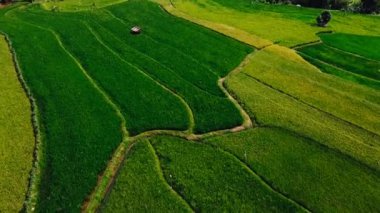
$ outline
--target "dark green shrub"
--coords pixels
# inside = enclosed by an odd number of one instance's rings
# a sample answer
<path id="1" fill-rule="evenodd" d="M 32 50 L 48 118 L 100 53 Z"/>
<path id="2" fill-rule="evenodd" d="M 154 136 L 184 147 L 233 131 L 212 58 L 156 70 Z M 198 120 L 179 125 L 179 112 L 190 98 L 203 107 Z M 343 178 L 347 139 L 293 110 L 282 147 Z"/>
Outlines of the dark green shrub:
<path id="1" fill-rule="evenodd" d="M 328 11 L 323 11 L 316 19 L 318 26 L 325 27 L 331 19 L 331 13 Z"/>

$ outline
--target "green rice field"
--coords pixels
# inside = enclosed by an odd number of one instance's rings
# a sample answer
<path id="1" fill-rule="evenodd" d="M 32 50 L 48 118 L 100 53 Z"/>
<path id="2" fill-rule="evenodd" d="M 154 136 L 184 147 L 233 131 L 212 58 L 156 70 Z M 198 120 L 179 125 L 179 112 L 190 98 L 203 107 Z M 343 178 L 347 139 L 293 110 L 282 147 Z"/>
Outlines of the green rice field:
<path id="1" fill-rule="evenodd" d="M 332 20 L 325 28 L 316 26 L 315 19 L 323 10 L 284 4 L 270 4 L 247 0 L 104 0 L 58 1 L 38 0 L 32 3 L 18 2 L 0 6 L 0 169 L 0 212 L 305 212 L 380 212 L 380 52 L 380 18 L 376 15 L 367 15 L 331 10 Z M 130 30 L 134 27 L 140 29 L 136 34 Z"/>

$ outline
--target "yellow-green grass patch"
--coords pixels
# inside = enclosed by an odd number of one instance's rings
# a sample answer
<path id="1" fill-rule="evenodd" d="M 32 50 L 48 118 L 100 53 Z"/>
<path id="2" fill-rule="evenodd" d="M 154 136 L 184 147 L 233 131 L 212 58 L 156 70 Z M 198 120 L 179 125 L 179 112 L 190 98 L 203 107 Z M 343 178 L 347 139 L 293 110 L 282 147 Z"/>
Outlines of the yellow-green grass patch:
<path id="1" fill-rule="evenodd" d="M 175 15 L 182 17 L 211 28 L 215 30 L 257 47 L 261 47 L 268 44 L 268 40 L 286 46 L 294 46 L 298 44 L 320 40 L 316 33 L 324 31 L 332 31 L 365 35 L 376 35 L 380 32 L 376 27 L 380 21 L 378 17 L 349 14 L 338 11 L 333 11 L 333 18 L 328 27 L 324 28 L 317 27 L 315 23 L 315 19 L 320 13 L 321 9 L 299 8 L 294 6 L 280 5 L 270 5 L 244 0 L 233 1 L 223 0 L 197 0 L 193 1 L 179 0 L 174 0 L 170 1 L 164 0 L 157 0 L 170 12 Z"/>
<path id="2" fill-rule="evenodd" d="M 380 117 L 379 113 L 380 109 L 379 102 L 380 98 L 380 94 L 374 90 L 357 84 L 341 80 L 340 78 L 322 73 L 317 69 L 306 62 L 291 49 L 274 45 L 263 50 L 256 52 L 253 57 L 251 63 L 246 66 L 243 72 L 252 77 L 267 84 L 277 90 L 327 113 L 344 121 L 380 135 Z"/>
<path id="3" fill-rule="evenodd" d="M 33 157 L 33 152 L 35 143 L 31 118 L 31 109 L 29 100 L 24 91 L 18 79 L 10 50 L 4 36 L 0 36 L 0 125 L 0 212 L 16 212 L 22 209 L 28 185 L 28 180 L 32 165 Z"/>
<path id="4" fill-rule="evenodd" d="M 332 149 L 336 150 L 354 158 L 358 161 L 380 171 L 380 166 L 378 163 L 380 160 L 380 137 L 362 129 L 352 125 L 314 107 L 269 86 L 244 73 L 240 73 L 237 75 L 233 76 L 227 80 L 228 88 L 234 92 L 239 98 L 246 110 L 248 110 L 250 116 L 255 118 L 256 123 L 262 126 L 274 126 L 284 128 L 297 133 L 305 137 L 310 138 Z"/>

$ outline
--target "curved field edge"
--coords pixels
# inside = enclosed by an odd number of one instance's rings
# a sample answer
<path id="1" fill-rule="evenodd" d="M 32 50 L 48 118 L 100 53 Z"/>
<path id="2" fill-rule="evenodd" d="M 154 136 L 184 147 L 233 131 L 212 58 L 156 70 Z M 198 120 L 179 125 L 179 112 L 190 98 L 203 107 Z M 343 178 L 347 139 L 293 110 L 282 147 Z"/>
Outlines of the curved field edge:
<path id="1" fill-rule="evenodd" d="M 271 210 L 280 210 L 307 211 L 292 201 L 274 191 L 246 166 L 240 161 L 230 154 L 203 144 L 171 136 L 157 136 L 139 140 L 136 144 L 147 143 L 151 143 L 158 157 L 165 179 L 171 188 L 175 190 L 191 207 L 193 211 L 216 209 L 220 210 L 243 209 L 248 210 L 254 208 L 264 209 L 271 205 Z M 153 190 L 157 190 L 157 186 L 147 187 L 144 183 L 140 184 L 135 184 L 134 178 L 125 178 L 117 181 L 115 186 L 118 190 L 110 192 L 114 200 L 113 206 L 120 204 L 118 211 L 124 211 L 130 202 L 138 209 L 146 209 L 145 203 L 151 204 L 157 202 L 151 200 L 150 196 L 143 196 L 135 197 L 132 192 L 137 189 L 138 193 Z M 230 172 L 227 174 L 219 168 L 227 166 Z M 173 163 L 182 168 L 169 168 Z M 147 162 L 140 157 L 140 164 Z M 245 182 L 252 187 L 246 187 L 241 181 Z M 121 177 L 125 177 L 128 173 L 126 170 Z M 229 184 L 223 183 L 227 177 Z M 225 174 L 223 175 L 215 175 L 215 172 Z M 146 155 L 148 152 L 141 153 L 138 155 Z M 130 170 L 129 176 L 135 175 Z M 161 197 L 165 197 L 169 194 L 162 194 Z M 138 178 L 154 178 L 153 176 Z M 150 166 L 147 168 L 139 168 L 146 171 Z M 128 167 L 128 157 L 125 166 Z M 161 174 L 156 174 L 156 179 Z M 254 186 L 255 190 L 249 190 Z M 257 195 L 261 199 L 255 199 Z M 107 202 L 104 207 L 108 208 Z M 218 196 L 222 193 L 225 196 Z M 115 203 L 115 198 L 119 201 Z M 208 180 L 212 182 L 207 184 Z M 169 166 L 168 162 L 172 162 Z"/>
<path id="2" fill-rule="evenodd" d="M 235 89 L 231 90 L 230 84 L 231 78 L 233 79 L 241 75 L 239 72 L 244 72 L 244 69 L 245 71 L 247 65 L 248 65 L 252 62 L 253 58 L 253 56 L 257 53 L 253 53 L 247 57 L 241 65 L 232 72 L 230 74 L 227 79 L 227 87 L 228 89 L 230 94 L 234 94 L 233 96 L 239 100 L 239 102 L 243 104 L 244 108 L 248 110 L 249 115 L 253 118 L 257 119 L 257 117 L 255 113 L 257 113 L 255 109 L 252 114 L 252 109 L 248 103 L 248 106 L 246 100 L 244 100 L 244 96 L 236 96 L 235 94 L 239 95 L 240 91 Z M 187 136 L 184 134 L 173 134 L 173 132 L 162 132 L 156 131 L 158 132 L 150 132 L 153 134 L 142 134 L 138 137 L 135 137 L 136 139 L 142 137 L 147 137 L 161 134 L 174 135 L 179 137 L 186 138 L 192 140 L 196 139 L 200 139 L 203 137 L 191 137 Z M 317 135 L 320 133 L 310 132 L 301 130 L 301 133 L 306 135 L 308 136 L 301 136 L 301 138 L 303 137 L 307 137 L 316 138 L 316 140 L 318 140 L 317 144 L 323 144 L 329 141 L 325 141 L 327 140 L 331 140 L 331 138 L 327 137 L 321 137 Z M 263 125 L 267 125 L 265 121 L 264 124 L 261 119 L 259 119 L 259 123 L 256 119 L 255 122 L 255 126 L 257 125 L 261 126 Z M 227 132 L 220 132 L 216 135 L 230 133 L 234 131 L 231 131 Z M 208 135 L 206 134 L 204 138 L 214 138 L 210 136 L 215 136 L 215 134 L 213 135 Z M 300 60 L 300 56 L 294 60 Z M 259 113 L 259 118 L 262 118 L 261 117 L 261 113 Z M 329 117 L 329 115 L 323 115 L 322 117 L 326 116 Z M 252 90 L 252 86 L 251 88 L 248 90 Z M 326 148 L 330 150 L 332 148 Z M 277 125 L 275 124 L 270 124 L 273 125 Z M 340 153 L 340 151 L 337 152 Z M 264 50 L 259 50 L 262 51 Z M 295 130 L 298 131 L 300 130 Z M 340 149 L 339 147 L 338 150 Z"/>
<path id="3" fill-rule="evenodd" d="M 317 33 L 325 31 L 334 31 L 346 33 L 355 33 L 363 35 L 375 35 L 380 33 L 376 26 L 379 20 L 375 17 L 371 17 L 362 15 L 349 14 L 339 11 L 331 11 L 334 17 L 327 28 L 320 28 L 315 25 L 315 17 L 320 14 L 321 9 L 305 8 L 300 8 L 293 5 L 275 5 L 249 1 L 245 0 L 238 0 L 233 2 L 224 0 L 199 0 L 193 1 L 171 0 L 155 0 L 164 6 L 167 10 L 175 15 L 182 16 L 199 23 L 204 22 L 204 25 L 223 32 L 234 31 L 236 30 L 246 32 L 244 33 L 229 34 L 237 39 L 241 39 L 250 42 L 255 42 L 257 47 L 263 46 L 262 39 L 285 46 L 291 47 L 299 44 L 318 40 Z"/>
<path id="4" fill-rule="evenodd" d="M 379 210 L 378 203 L 380 199 L 380 192 L 375 189 L 379 188 L 380 180 L 379 174 L 368 168 L 364 167 L 353 159 L 319 144 L 319 143 L 303 137 L 295 133 L 282 128 L 272 127 L 260 127 L 242 132 L 209 138 L 201 141 L 203 143 L 209 144 L 216 148 L 222 149 L 233 154 L 257 173 L 274 188 L 289 197 L 305 206 L 312 211 L 320 212 L 333 211 L 355 212 L 359 209 L 366 212 L 375 212 Z M 338 205 L 333 205 L 333 203 L 338 203 Z"/>
<path id="5" fill-rule="evenodd" d="M 62 44 L 60 37 L 53 31 L 48 30 L 39 26 L 22 23 L 23 26 L 28 26 L 25 28 L 36 28 L 40 30 L 34 30 L 41 32 L 43 31 L 44 32 L 47 34 L 49 34 L 49 38 L 52 37 L 54 38 L 52 39 L 58 41 L 60 48 L 57 49 L 62 49 L 70 59 L 73 63 L 70 62 L 69 64 L 74 66 L 75 67 L 76 65 L 76 71 L 82 71 L 85 77 L 86 77 L 85 71 L 83 69 L 73 56 L 69 54 L 69 53 Z M 239 129 L 235 129 L 231 130 L 222 130 L 221 132 L 233 131 L 237 131 Z M 214 134 L 214 132 L 213 132 L 209 133 L 207 134 L 210 135 Z M 61 59 L 66 57 L 59 57 L 57 58 L 61 58 Z M 244 125 L 248 124 L 245 122 L 244 121 Z M 90 81 L 90 83 L 93 83 L 91 80 Z M 44 123 L 42 124 L 46 125 L 46 123 Z M 247 116 L 244 118 L 247 119 Z M 13 29 L 11 30 L 16 30 L 14 29 Z M 232 98 L 230 97 L 229 97 L 230 99 Z M 248 122 L 249 125 L 250 122 Z M 6 26 L 5 28 L 7 28 Z M 10 28 L 12 28 L 11 26 Z M 87 80 L 89 80 L 88 78 Z M 97 89 L 96 87 L 95 89 Z M 117 112 L 116 114 L 118 114 Z M 218 132 L 217 134 L 219 134 Z M 38 200 L 37 202 L 39 202 Z M 107 100 L 106 101 L 107 103 Z M 249 120 L 249 117 L 248 118 Z"/>
<path id="6" fill-rule="evenodd" d="M 168 76 L 167 73 L 163 72 L 159 69 L 155 69 L 154 67 L 151 67 L 153 61 L 147 61 L 147 63 L 137 63 L 129 61 L 140 68 L 144 68 L 146 73 L 155 77 L 153 80 L 158 80 L 165 83 L 168 88 L 173 89 L 186 99 L 187 102 L 191 104 L 190 107 L 196 112 L 192 113 L 196 116 L 195 122 L 196 132 L 202 133 L 217 129 L 229 128 L 236 125 L 241 122 L 241 118 L 232 103 L 230 103 L 226 97 L 219 98 L 204 94 L 198 90 L 194 90 L 194 87 L 190 87 L 187 83 L 182 90 L 181 86 L 176 79 L 171 77 L 173 76 Z M 168 46 L 176 47 L 176 49 L 184 49 L 192 53 L 194 52 L 194 59 L 196 55 L 198 59 L 204 60 L 207 59 L 205 65 L 210 66 L 215 66 L 219 69 L 214 70 L 223 73 L 227 72 L 227 68 L 225 66 L 221 66 L 225 68 L 220 69 L 220 64 L 226 63 L 225 60 L 216 59 L 216 63 L 212 59 L 219 58 L 212 54 L 205 54 L 205 51 L 200 51 L 195 48 L 189 48 L 187 43 L 183 44 L 178 44 L 178 41 L 174 42 L 165 40 L 167 34 L 173 35 L 174 33 L 167 32 L 163 34 L 162 30 L 155 28 L 159 28 L 159 25 L 155 22 L 154 31 L 152 26 L 145 33 L 137 37 L 134 37 L 123 42 L 129 42 L 134 48 L 143 49 L 144 53 L 148 47 L 146 47 L 139 40 L 147 38 L 149 43 L 154 42 L 160 41 L 164 40 L 164 43 L 169 43 L 166 44 L 164 49 Z M 91 54 L 84 54 L 83 51 L 76 51 L 76 49 L 80 49 L 80 43 L 73 41 L 69 40 L 68 36 L 63 35 L 65 29 L 61 29 L 57 27 L 52 27 L 57 31 L 61 32 L 59 33 L 65 42 L 66 47 L 68 47 L 71 52 L 76 52 L 76 56 L 80 59 L 82 63 L 87 61 L 94 58 L 89 56 Z M 239 63 L 235 57 L 242 58 L 246 55 L 241 55 L 249 48 L 245 48 L 245 46 L 238 42 L 231 39 L 229 43 L 228 41 L 227 44 L 223 44 L 224 48 L 229 45 L 235 45 L 234 52 L 239 54 L 234 54 L 227 61 L 233 61 L 232 65 L 228 65 L 228 70 L 230 66 L 231 68 Z M 201 37 L 201 41 L 197 41 L 197 46 L 204 42 L 208 43 L 205 35 L 210 35 L 212 38 L 208 40 L 212 43 L 222 44 L 221 40 L 221 36 L 211 32 L 211 31 L 205 29 L 194 32 L 198 37 Z M 177 20 L 173 17 L 169 16 L 158 8 L 156 4 L 150 3 L 149 7 L 144 7 L 144 9 L 148 9 L 151 14 L 153 9 L 155 10 L 153 12 L 158 13 L 164 18 L 171 22 L 175 23 Z M 120 25 L 120 22 L 116 25 L 122 27 L 122 32 L 115 32 L 113 33 L 125 41 L 125 34 L 128 34 L 129 39 L 130 33 L 125 27 Z M 128 5 L 134 6 L 134 11 L 139 9 L 138 5 L 144 5 L 148 3 L 140 2 L 134 2 L 134 4 L 131 2 L 127 4 L 119 5 L 121 9 Z M 119 64 L 112 67 L 114 68 L 126 68 L 124 64 L 123 65 L 118 62 L 119 60 L 113 57 L 107 55 L 107 60 L 112 59 L 113 64 Z M 189 29 L 191 33 L 197 26 L 192 25 L 186 21 L 178 20 L 178 25 L 186 25 Z M 89 68 L 87 69 L 91 72 L 98 72 L 98 67 L 103 66 L 104 71 L 104 67 L 101 63 L 99 66 L 93 66 L 90 64 L 86 63 L 83 65 L 87 67 L 91 65 L 91 69 Z M 115 50 L 120 50 L 119 46 L 110 41 L 106 39 L 108 44 L 112 44 L 108 46 Z M 161 54 L 156 50 L 154 51 L 149 51 L 148 54 L 155 54 L 154 57 L 160 56 L 161 57 L 168 54 Z M 178 67 L 174 62 L 178 60 L 171 61 L 164 60 L 170 64 L 176 65 L 178 70 L 186 70 L 186 68 L 182 66 Z M 25 20 L 34 22 L 38 21 L 37 17 L 25 16 Z M 102 17 L 99 18 L 106 18 L 102 16 L 106 15 L 107 19 L 115 20 L 107 14 L 103 14 L 103 10 L 94 12 L 95 13 L 101 13 Z M 133 119 L 127 119 L 127 121 L 141 124 L 143 119 L 131 120 Z M 218 50 L 220 51 L 213 51 L 217 53 L 216 55 L 223 55 L 224 58 L 228 53 Z M 159 129 L 156 124 L 153 128 L 149 128 L 150 123 L 148 122 L 146 126 L 145 130 L 155 129 Z M 96 30 L 99 35 L 103 34 L 103 31 L 98 31 L 99 27 L 93 25 L 92 29 Z M 214 86 L 221 94 L 221 96 L 224 96 L 222 91 L 217 86 L 216 82 L 213 82 Z M 149 102 L 138 109 L 144 109 L 149 108 L 150 105 Z M 121 15 L 124 21 L 130 23 L 129 17 L 124 17 L 124 15 Z M 125 92 L 129 92 L 128 88 L 122 88 L 119 92 L 123 93 Z M 202 68 L 201 71 L 207 73 L 204 69 L 205 66 L 200 63 L 198 67 Z M 127 58 L 135 58 L 136 54 L 132 55 L 131 54 L 127 55 L 123 55 L 124 57 L 131 56 Z M 99 75 L 96 77 L 99 83 L 103 83 L 102 82 L 104 78 L 100 78 Z M 107 82 L 108 93 L 112 93 L 115 98 L 115 93 L 111 91 Z M 149 25 L 153 23 L 149 20 L 144 20 L 144 22 L 147 22 L 147 29 Z M 113 37 L 114 36 L 102 35 L 102 39 L 107 38 Z M 94 41 L 83 41 L 87 48 L 89 42 L 96 42 Z M 139 20 L 141 15 L 137 14 L 133 17 Z M 83 29 L 77 25 L 84 33 L 88 34 L 86 29 Z M 76 27 L 71 25 L 67 26 L 66 20 L 65 23 L 66 28 Z M 103 56 L 102 58 L 98 54 L 95 59 L 102 60 Z M 135 93 L 141 93 L 142 88 L 137 89 Z M 123 108 L 124 110 L 128 110 L 128 102 Z M 136 117 L 140 118 L 146 115 L 135 116 L 135 114 L 131 114 L 136 118 Z M 150 89 L 146 89 L 150 92 L 146 92 L 146 94 L 150 94 L 153 91 Z M 72 14 L 64 14 L 61 16 L 68 16 L 72 17 Z M 152 118 L 157 124 L 156 120 L 161 120 L 156 117 Z M 124 11 L 119 9 L 118 16 Z M 118 95 L 119 103 L 121 98 L 125 97 Z M 91 16 L 86 16 L 85 18 L 93 16 L 93 14 L 86 14 Z M 149 100 L 155 100 L 158 98 L 149 98 Z M 152 35 L 158 38 L 151 39 Z M 131 104 L 136 101 L 129 101 L 129 104 Z M 128 130 L 136 134 L 136 131 Z M 199 93 L 199 95 L 194 95 L 195 92 Z M 48 22 L 42 24 L 47 26 Z M 110 24 L 114 26 L 115 22 Z M 187 33 L 185 37 L 190 36 Z M 102 25 L 108 24 L 107 21 L 106 24 L 102 23 Z M 174 30 L 178 30 L 178 26 Z M 111 31 L 115 31 L 112 27 Z M 145 114 L 149 114 L 148 110 Z M 127 45 L 120 45 L 125 47 Z M 160 48 L 153 48 L 156 49 L 162 49 Z M 161 112 L 156 115 L 162 114 Z M 159 98 L 161 100 L 165 98 Z M 167 119 L 161 119 L 164 120 L 169 120 Z M 227 117 L 228 119 L 223 119 Z M 70 46 L 74 45 L 74 47 Z M 199 46 L 201 47 L 205 45 Z M 215 81 L 217 80 L 215 77 Z M 165 110 L 168 108 L 167 106 Z M 115 8 L 111 9 L 114 10 Z M 115 39 L 112 40 L 116 41 Z M 155 72 L 151 71 L 154 70 Z M 172 118 L 173 116 L 169 117 Z M 104 81 L 103 84 L 104 87 Z"/>
<path id="7" fill-rule="evenodd" d="M 367 132 L 349 125 L 334 118 L 323 112 L 319 111 L 314 108 L 299 102 L 295 99 L 274 89 L 251 77 L 241 73 L 229 79 L 227 83 L 228 87 L 236 94 L 247 109 L 249 114 L 255 117 L 255 121 L 260 126 L 276 126 L 288 129 L 310 138 L 333 149 L 346 154 L 367 166 L 375 170 L 379 171 L 378 159 L 379 153 L 379 142 L 378 137 L 367 133 Z"/>
<path id="8" fill-rule="evenodd" d="M 37 42 L 35 41 L 31 41 L 20 46 L 20 38 L 14 35 L 16 34 L 21 35 L 25 33 L 20 33 L 11 26 L 6 23 L 0 27 L 7 29 L 7 33 L 9 33 L 11 38 L 14 45 L 13 46 L 17 46 L 17 50 L 19 54 L 19 60 L 23 76 L 28 84 L 29 85 L 33 84 L 33 93 L 35 97 L 37 106 L 42 109 L 44 113 L 39 113 L 40 122 L 37 123 L 40 125 L 41 136 L 43 143 L 43 150 L 39 149 L 38 157 L 42 157 L 42 151 L 44 156 L 48 152 L 53 150 L 50 143 L 56 141 L 59 142 L 67 142 L 67 140 L 65 141 L 65 137 L 58 137 L 61 139 L 51 139 L 57 136 L 52 135 L 53 129 L 57 132 L 54 133 L 62 133 L 61 129 L 57 129 L 52 123 L 60 121 L 62 122 L 71 118 L 76 117 L 79 119 L 80 116 L 75 115 L 74 116 L 72 112 L 80 111 L 82 113 L 87 112 L 92 110 L 73 110 L 63 111 L 60 113 L 68 113 L 68 116 L 63 116 L 58 120 L 48 120 L 54 118 L 54 115 L 52 110 L 54 106 L 51 102 L 42 104 L 43 101 L 46 100 L 43 95 L 47 91 L 43 88 L 36 86 L 35 75 L 40 73 L 31 72 L 29 70 L 38 69 L 38 66 L 42 66 L 45 68 L 39 69 L 41 72 L 49 67 L 51 72 L 44 73 L 46 76 L 53 75 L 71 73 L 71 79 L 73 80 L 77 77 L 84 80 L 79 84 L 75 84 L 77 88 L 81 88 L 85 87 L 87 91 L 88 90 L 93 90 L 89 83 L 82 83 L 87 81 L 84 76 L 81 76 L 80 71 L 75 65 L 73 61 L 70 61 L 69 57 L 65 55 L 64 51 L 60 49 L 59 45 L 57 41 L 55 41 L 54 35 L 47 33 L 43 33 L 45 38 L 44 42 L 51 47 L 56 47 L 54 55 L 58 57 L 49 57 L 45 56 L 46 60 L 48 58 L 59 58 L 60 62 L 56 61 L 53 64 L 51 61 L 47 61 L 42 65 L 38 61 L 34 61 L 31 66 L 28 60 L 34 58 L 27 54 L 29 53 L 23 48 L 32 49 L 37 46 L 29 47 L 25 44 L 31 43 L 30 44 Z M 47 191 L 41 191 L 40 188 L 47 184 L 42 184 L 37 181 L 34 185 L 32 181 L 30 195 L 28 200 L 31 204 L 29 209 L 33 211 L 36 207 L 33 204 L 41 202 L 40 198 Z M 115 134 L 111 133 L 104 136 L 108 139 L 102 141 L 109 141 L 114 139 L 118 137 L 118 133 L 119 131 L 121 136 L 121 127 L 118 125 L 116 126 L 112 124 L 108 125 L 108 120 L 114 120 L 110 118 L 106 118 L 106 123 L 107 127 L 99 131 L 94 132 L 93 136 L 101 137 L 102 132 L 110 128 L 114 128 Z M 50 92 L 56 92 L 56 96 L 60 97 L 61 100 L 65 98 L 67 102 L 72 108 L 79 107 L 79 108 L 84 106 L 78 103 L 86 99 L 81 97 L 80 101 L 74 98 L 76 104 L 69 104 L 73 99 L 70 97 L 74 97 L 81 93 L 74 92 L 70 94 L 76 94 L 73 96 L 64 96 L 65 92 L 62 92 L 59 88 L 47 90 Z M 46 173 L 41 171 L 49 166 L 47 159 L 43 159 L 43 161 L 38 161 L 36 166 L 38 169 L 34 174 L 38 175 L 34 178 L 37 179 L 41 176 L 42 183 L 46 183 Z M 63 125 L 67 131 L 71 131 L 69 133 L 64 135 L 71 137 L 72 141 L 76 141 L 74 132 L 69 130 L 79 123 L 74 120 L 70 120 L 70 125 Z M 106 101 L 103 102 L 102 103 L 106 104 L 101 107 L 103 112 L 98 115 L 109 115 L 116 119 L 116 113 L 114 113 L 111 107 L 108 107 Z M 17 23 L 23 26 L 22 30 L 29 30 L 28 34 L 36 35 L 40 35 L 41 31 L 31 26 L 21 23 Z M 65 63 L 65 67 L 74 68 L 70 70 L 72 71 L 55 72 L 57 68 L 58 70 L 64 68 L 61 66 L 58 67 L 54 64 L 58 64 L 61 62 Z M 47 80 L 45 76 L 39 76 L 37 81 L 42 82 Z M 91 162 L 92 166 L 89 167 L 85 166 L 84 170 L 94 168 L 96 160 Z M 87 196 L 88 192 L 84 192 L 78 203 L 82 203 L 85 196 Z M 53 148 L 59 149 L 61 153 L 70 146 L 61 147 Z M 73 88 L 68 85 L 70 85 L 66 80 L 66 91 L 69 91 Z M 44 84 L 54 87 L 61 85 L 56 83 L 54 84 Z M 102 100 L 102 96 L 94 93 L 93 98 L 98 96 L 100 100 Z M 84 134 L 80 138 L 87 139 L 89 135 Z M 112 143 L 119 143 L 122 139 L 117 139 Z M 56 181 L 62 178 L 59 176 L 57 176 L 53 179 Z M 107 112 L 103 111 L 109 109 L 112 113 L 112 115 Z M 81 125 L 92 127 L 85 122 Z M 94 152 L 89 149 L 91 155 L 89 156 L 94 156 Z M 64 168 L 65 172 L 70 173 L 66 170 L 75 168 Z M 76 160 L 77 167 L 80 167 L 79 161 Z M 91 104 L 98 103 L 97 101 L 92 100 Z M 86 116 L 86 119 L 92 118 L 95 116 Z M 75 131 L 76 133 L 82 129 L 78 128 Z M 109 157 L 106 157 L 107 159 L 103 159 L 105 164 L 106 162 Z M 87 151 L 82 150 L 82 156 Z M 81 189 L 85 188 L 88 183 L 86 183 Z M 96 156 L 99 162 L 100 155 Z M 104 119 L 102 122 L 98 121 L 99 124 L 104 123 Z M 93 142 L 92 146 L 96 148 L 95 144 Z M 30 37 L 25 37 L 31 40 L 33 39 Z M 63 75 L 60 79 L 64 81 Z M 57 105 L 66 106 L 68 105 L 62 104 L 64 105 L 59 104 Z M 69 193 L 76 193 L 76 191 L 72 191 Z M 46 132 L 46 129 L 50 129 L 50 131 Z M 54 168 L 59 169 L 59 163 L 58 166 Z M 110 142 L 108 146 L 113 145 Z M 46 157 L 52 157 L 50 154 Z M 116 124 L 120 123 L 116 120 Z M 92 186 L 87 189 L 89 191 Z M 60 193 L 58 194 L 63 195 L 64 193 Z M 55 99 L 49 99 L 53 101 Z M 110 135 L 114 135 L 111 138 Z M 110 149 L 104 149 L 106 151 Z M 95 173 L 101 173 L 99 171 Z M 49 143 L 46 143 L 47 140 Z M 101 150 L 100 148 L 97 150 Z M 53 66 L 54 68 L 50 67 Z M 76 173 L 79 174 L 83 173 Z"/>
<path id="9" fill-rule="evenodd" d="M 102 208 L 102 204 L 111 192 L 113 186 L 117 180 L 119 172 L 123 169 L 124 159 L 128 156 L 131 149 L 135 144 L 144 139 L 161 135 L 168 135 L 186 139 L 188 140 L 195 141 L 220 135 L 242 131 L 256 126 L 256 124 L 244 109 L 229 91 L 225 87 L 224 82 L 229 76 L 241 71 L 244 66 L 251 60 L 252 55 L 250 54 L 242 61 L 240 65 L 233 70 L 224 78 L 219 79 L 218 84 L 222 90 L 238 109 L 241 115 L 244 120 L 242 125 L 228 129 L 214 131 L 202 134 L 196 134 L 185 131 L 184 132 L 171 130 L 158 130 L 148 131 L 132 137 L 127 138 L 125 142 L 120 145 L 110 161 L 104 173 L 101 175 L 97 185 L 94 190 L 83 204 L 82 209 L 85 212 L 94 212 Z"/>
<path id="10" fill-rule="evenodd" d="M 101 209 L 102 212 L 147 211 L 150 209 L 154 209 L 158 212 L 167 212 L 171 211 L 176 212 L 191 212 L 192 210 L 188 205 L 167 183 L 163 176 L 159 162 L 154 149 L 150 144 L 148 140 L 143 139 L 138 142 L 134 143 L 131 149 L 125 157 L 126 158 L 118 174 L 118 178 L 113 185 L 113 191 L 106 196 L 103 207 Z M 139 199 L 129 199 L 129 197 L 134 197 Z M 142 184 L 148 187 L 141 188 Z"/>
<path id="11" fill-rule="evenodd" d="M 4 33 L 0 32 L 0 64 L 1 69 L 0 74 L 0 104 L 1 108 L 0 113 L 0 151 L 0 169 L 2 173 L 0 177 L 0 212 L 15 212 L 20 211 L 24 208 L 23 204 L 28 191 L 29 177 L 33 167 L 33 158 L 37 138 L 34 134 L 35 127 L 32 116 L 35 112 L 32 107 L 34 102 L 29 95 L 29 91 L 24 82 L 20 74 L 15 55 L 11 43 L 8 38 Z"/>
<path id="12" fill-rule="evenodd" d="M 375 51 L 380 48 L 380 36 L 365 36 L 352 34 L 336 33 L 330 33 L 328 34 L 318 34 L 322 41 L 318 43 L 320 44 L 306 45 L 299 46 L 295 48 L 301 56 L 312 64 L 318 67 L 322 71 L 326 73 L 340 77 L 346 80 L 361 84 L 378 90 L 380 89 L 380 81 L 376 78 L 380 77 L 376 73 L 376 68 L 380 70 L 380 54 Z M 330 59 L 326 60 L 326 54 L 335 59 Z"/>

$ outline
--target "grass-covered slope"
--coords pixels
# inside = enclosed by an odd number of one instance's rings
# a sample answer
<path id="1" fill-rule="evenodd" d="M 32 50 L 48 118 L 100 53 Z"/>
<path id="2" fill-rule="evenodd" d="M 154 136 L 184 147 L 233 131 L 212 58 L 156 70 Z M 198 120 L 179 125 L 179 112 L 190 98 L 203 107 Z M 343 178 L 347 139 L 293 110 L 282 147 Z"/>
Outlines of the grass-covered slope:
<path id="1" fill-rule="evenodd" d="M 291 198 L 301 203 L 313 212 L 354 212 L 358 211 L 367 212 L 375 212 L 379 211 L 380 193 L 378 189 L 380 186 L 380 176 L 357 162 L 339 153 L 320 145 L 318 142 L 305 139 L 294 133 L 278 128 L 258 128 L 249 131 L 207 139 L 204 143 L 211 144 L 235 155 L 241 160 L 246 163 L 255 171 L 274 187 Z"/>
<path id="2" fill-rule="evenodd" d="M 244 164 L 232 155 L 219 149 L 215 149 L 209 146 L 173 137 L 167 137 L 163 136 L 150 139 L 151 143 L 155 149 L 160 160 L 164 175 L 169 184 L 183 197 L 196 212 L 205 212 L 238 211 L 249 212 L 253 211 L 264 212 L 302 212 L 303 208 L 272 189 Z"/>
<path id="3" fill-rule="evenodd" d="M 6 19 L 1 25 L 1 30 L 7 32 L 17 53 L 17 57 L 25 80 L 36 100 L 39 112 L 40 129 L 42 133 L 44 156 L 44 160 L 41 164 L 43 169 L 38 200 L 38 210 L 45 211 L 73 211 L 79 209 L 84 199 L 96 183 L 96 177 L 104 168 L 113 151 L 121 140 L 121 130 L 120 121 L 115 112 L 100 93 L 93 86 L 70 56 L 62 48 L 54 35 L 48 32 L 12 19 Z"/>
<path id="4" fill-rule="evenodd" d="M 17 212 L 21 210 L 23 206 L 23 202 L 27 191 L 28 181 L 29 176 L 32 166 L 33 156 L 33 152 L 35 145 L 35 139 L 33 133 L 33 129 L 31 121 L 31 110 L 30 103 L 18 79 L 10 50 L 4 36 L 0 35 L 0 114 L 0 169 L 1 173 L 0 178 L 0 212 Z"/>
<path id="5" fill-rule="evenodd" d="M 191 209 L 188 205 L 166 182 L 163 176 L 158 158 L 148 140 L 143 140 L 134 145 L 126 158 L 122 168 L 119 173 L 118 177 L 109 196 L 105 202 L 101 212 L 142 212 L 154 210 L 156 212 L 191 212 Z"/>

